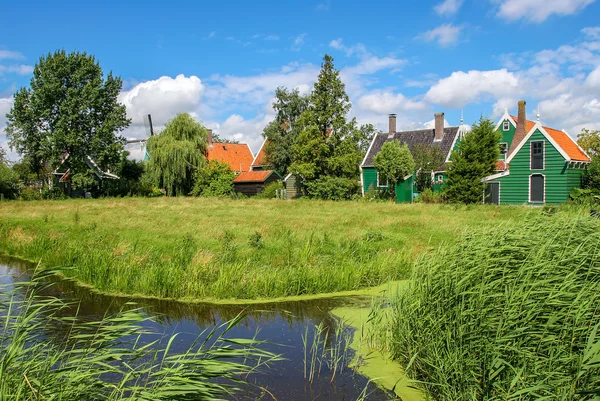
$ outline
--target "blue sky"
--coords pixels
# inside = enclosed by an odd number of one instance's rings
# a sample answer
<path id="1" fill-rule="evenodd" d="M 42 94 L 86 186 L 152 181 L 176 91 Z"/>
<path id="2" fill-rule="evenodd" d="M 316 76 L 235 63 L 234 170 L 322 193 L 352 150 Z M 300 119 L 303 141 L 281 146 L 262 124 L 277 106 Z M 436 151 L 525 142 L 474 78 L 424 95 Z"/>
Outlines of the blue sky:
<path id="1" fill-rule="evenodd" d="M 129 137 L 144 137 L 142 116 L 150 112 L 159 127 L 179 112 L 190 112 L 221 134 L 250 144 L 255 153 L 260 145 L 262 128 L 274 117 L 271 106 L 273 89 L 281 85 L 309 92 L 324 53 L 331 54 L 341 72 L 353 105 L 351 114 L 363 123 L 371 123 L 386 131 L 388 113 L 397 113 L 399 129 L 420 127 L 432 120 L 434 111 L 444 111 L 449 124 L 458 125 L 462 113 L 469 124 L 483 114 L 497 119 L 507 106 L 514 113 L 518 99 L 527 99 L 529 117 L 533 119 L 539 106 L 542 123 L 568 131 L 574 137 L 582 127 L 600 128 L 600 1 L 594 0 L 518 0 L 353 1 L 324 0 L 288 2 L 272 1 L 239 1 L 217 2 L 175 1 L 167 2 L 116 1 L 4 2 L 0 16 L 0 127 L 4 127 L 14 90 L 29 83 L 32 67 L 40 56 L 57 49 L 85 51 L 96 56 L 106 73 L 111 70 L 125 80 L 121 99 L 134 123 L 125 134 Z M 6 147 L 6 136 L 1 133 L 0 146 Z"/>

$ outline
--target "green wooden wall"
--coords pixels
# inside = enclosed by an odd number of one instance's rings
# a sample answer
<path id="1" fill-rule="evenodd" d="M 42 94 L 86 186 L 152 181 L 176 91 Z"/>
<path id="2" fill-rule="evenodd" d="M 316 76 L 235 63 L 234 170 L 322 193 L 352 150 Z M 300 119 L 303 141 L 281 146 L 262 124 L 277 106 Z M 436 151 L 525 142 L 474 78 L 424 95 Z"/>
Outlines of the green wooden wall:
<path id="1" fill-rule="evenodd" d="M 503 125 L 505 121 L 509 121 L 507 119 L 506 119 L 501 122 L 499 127 L 498 129 L 502 135 L 502 137 L 499 143 L 507 143 L 508 145 L 508 149 L 510 149 L 515 134 L 516 128 L 509 122 L 509 128 L 508 132 L 503 130 Z M 501 155 L 500 159 L 503 160 L 505 156 Z"/>
<path id="2" fill-rule="evenodd" d="M 412 175 L 408 180 L 396 184 L 395 192 L 396 196 L 396 201 L 401 203 L 412 202 L 414 178 Z M 380 190 L 387 192 L 389 189 L 386 187 L 377 187 L 377 172 L 375 168 L 371 167 L 363 167 L 362 171 L 363 183 L 363 187 L 365 192 L 369 191 L 369 189 L 373 189 Z"/>
<path id="3" fill-rule="evenodd" d="M 529 180 L 531 174 L 545 174 L 545 203 L 563 203 L 567 201 L 569 193 L 574 185 L 579 185 L 582 170 L 567 168 L 567 162 L 554 146 L 553 146 L 538 129 L 530 138 L 510 162 L 510 175 L 493 181 L 500 182 L 500 204 L 520 204 L 529 203 Z M 545 141 L 545 163 L 544 170 L 530 170 L 530 145 L 531 141 Z"/>

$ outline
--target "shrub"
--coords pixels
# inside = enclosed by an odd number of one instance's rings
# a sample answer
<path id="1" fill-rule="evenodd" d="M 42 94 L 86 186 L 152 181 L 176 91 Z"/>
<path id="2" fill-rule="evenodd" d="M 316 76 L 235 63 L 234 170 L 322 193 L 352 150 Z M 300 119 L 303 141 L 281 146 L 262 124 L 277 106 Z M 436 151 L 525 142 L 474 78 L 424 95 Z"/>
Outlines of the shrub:
<path id="1" fill-rule="evenodd" d="M 278 191 L 282 191 L 285 187 L 282 181 L 277 181 L 268 184 L 261 193 L 256 196 L 256 198 L 261 199 L 271 199 L 276 197 L 276 192 Z"/>
<path id="2" fill-rule="evenodd" d="M 4 199 L 17 199 L 19 196 L 21 186 L 19 182 L 19 178 L 17 173 L 12 169 L 10 167 L 0 163 L 0 193 Z"/>
<path id="3" fill-rule="evenodd" d="M 445 203 L 445 198 L 443 194 L 439 192 L 435 192 L 428 188 L 421 192 L 415 200 L 415 202 L 420 202 L 430 204 L 438 204 Z"/>
<path id="4" fill-rule="evenodd" d="M 24 201 L 30 201 L 41 200 L 42 198 L 42 194 L 41 194 L 39 189 L 34 187 L 26 187 L 21 190 L 20 197 L 20 199 Z"/>
<path id="5" fill-rule="evenodd" d="M 58 187 L 51 187 L 53 188 L 48 188 L 42 189 L 41 194 L 42 199 L 49 200 L 58 200 L 65 199 L 67 198 L 62 189 Z"/>
<path id="6" fill-rule="evenodd" d="M 389 196 L 386 191 L 380 190 L 381 189 L 377 189 L 372 185 L 370 185 L 368 189 L 365 193 L 363 199 L 364 200 L 368 202 L 382 202 L 393 201 Z"/>
<path id="7" fill-rule="evenodd" d="M 313 181 L 306 182 L 306 187 L 308 194 L 311 198 L 315 198 L 325 200 L 348 200 L 358 197 L 360 189 L 360 184 L 355 180 L 337 177 L 325 176 Z"/>
<path id="8" fill-rule="evenodd" d="M 260 232 L 256 231 L 254 233 L 249 236 L 248 241 L 249 246 L 254 247 L 252 248 L 260 249 L 264 248 L 264 242 L 262 238 L 262 234 Z"/>
<path id="9" fill-rule="evenodd" d="M 228 164 L 219 162 L 215 160 L 211 160 L 209 164 L 199 169 L 196 173 L 194 186 L 191 194 L 195 196 L 216 197 L 230 197 L 234 192 L 234 186 L 233 181 L 235 177 L 235 174 Z"/>
<path id="10" fill-rule="evenodd" d="M 600 204 L 600 189 L 589 189 L 575 188 L 569 193 L 570 200 L 572 203 L 584 205 L 595 205 Z"/>

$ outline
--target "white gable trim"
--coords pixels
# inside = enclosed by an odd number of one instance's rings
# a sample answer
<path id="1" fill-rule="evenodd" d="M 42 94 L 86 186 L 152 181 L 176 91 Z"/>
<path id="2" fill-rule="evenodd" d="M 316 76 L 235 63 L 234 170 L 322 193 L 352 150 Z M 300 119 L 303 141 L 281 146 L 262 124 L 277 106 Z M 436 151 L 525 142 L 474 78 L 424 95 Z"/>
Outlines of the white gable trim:
<path id="1" fill-rule="evenodd" d="M 460 126 L 456 133 L 452 144 L 448 152 L 447 156 L 445 160 L 446 163 L 450 162 L 450 158 L 456 144 L 459 136 L 460 136 Z"/>
<path id="2" fill-rule="evenodd" d="M 506 161 L 509 164 L 517 153 L 518 154 L 521 149 L 529 140 L 534 133 L 539 130 L 543 135 L 554 147 L 563 157 L 567 161 L 571 161 L 570 157 L 564 151 L 545 130 L 538 121 L 535 124 L 529 132 L 521 142 L 516 148 L 510 155 Z"/>
<path id="3" fill-rule="evenodd" d="M 379 134 L 380 133 L 375 133 L 375 135 L 374 135 L 370 145 L 360 166 L 362 168 L 364 165 L 368 156 L 370 153 L 376 138 Z"/>
<path id="4" fill-rule="evenodd" d="M 504 113 L 503 115 L 498 122 L 495 128 L 495 131 L 499 129 L 504 121 L 507 120 L 516 128 L 517 124 L 509 114 L 507 109 Z"/>
<path id="5" fill-rule="evenodd" d="M 362 166 L 359 166 L 360 174 L 360 178 L 361 192 L 363 197 L 365 196 L 364 183 L 363 170 Z"/>
<path id="6" fill-rule="evenodd" d="M 485 177 L 480 181 L 482 182 L 486 182 L 500 178 L 510 175 L 510 170 L 508 170 L 489 176 Z"/>
<path id="7" fill-rule="evenodd" d="M 254 157 L 252 162 L 251 167 L 254 166 L 255 163 L 258 156 L 261 152 L 266 143 L 266 139 L 265 139 L 262 144 L 260 148 L 259 149 L 258 153 Z"/>
<path id="8" fill-rule="evenodd" d="M 577 141 L 572 138 L 568 133 L 567 131 L 563 129 L 562 132 L 566 134 L 568 137 L 578 148 L 590 161 L 580 161 L 583 163 L 588 163 L 591 161 L 591 157 L 581 148 Z"/>
<path id="9" fill-rule="evenodd" d="M 284 179 L 283 181 L 286 182 L 292 175 L 292 173 L 289 173 Z"/>

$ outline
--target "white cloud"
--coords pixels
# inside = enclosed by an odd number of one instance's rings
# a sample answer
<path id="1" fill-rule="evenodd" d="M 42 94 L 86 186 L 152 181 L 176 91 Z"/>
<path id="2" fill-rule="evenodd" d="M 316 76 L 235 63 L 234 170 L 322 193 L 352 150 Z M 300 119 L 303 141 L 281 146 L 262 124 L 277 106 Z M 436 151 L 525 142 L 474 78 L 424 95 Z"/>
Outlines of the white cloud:
<path id="1" fill-rule="evenodd" d="M 0 60 L 5 59 L 9 59 L 20 60 L 25 58 L 23 54 L 19 52 L 12 51 L 6 50 L 0 50 Z"/>
<path id="2" fill-rule="evenodd" d="M 583 29 L 582 28 L 582 33 L 589 38 L 595 40 L 600 40 L 600 27 L 588 27 Z"/>
<path id="3" fill-rule="evenodd" d="M 541 23 L 554 14 L 561 16 L 570 15 L 577 13 L 596 1 L 597 0 L 491 0 L 499 5 L 497 15 L 501 18 L 511 21 L 519 20 L 521 19 L 532 22 Z"/>
<path id="4" fill-rule="evenodd" d="M 442 3 L 438 4 L 434 7 L 434 11 L 441 16 L 451 16 L 457 13 L 465 0 L 444 0 Z"/>
<path id="5" fill-rule="evenodd" d="M 389 91 L 377 91 L 361 97 L 360 97 L 356 103 L 360 109 L 382 114 L 394 113 L 398 113 L 401 111 L 420 111 L 426 109 L 426 105 L 422 102 L 412 100 L 407 98 L 402 93 L 393 93 Z"/>
<path id="6" fill-rule="evenodd" d="M 440 46 L 445 47 L 456 44 L 458 42 L 460 34 L 464 26 L 458 26 L 450 24 L 445 24 L 433 29 L 425 32 L 418 36 L 417 38 L 424 40 L 428 42 L 436 41 Z"/>
<path id="7" fill-rule="evenodd" d="M 585 83 L 587 87 L 592 88 L 590 89 L 600 90 L 600 64 L 596 69 L 591 72 L 586 79 Z"/>
<path id="8" fill-rule="evenodd" d="M 332 40 L 329 44 L 330 47 L 335 49 L 340 50 L 345 52 L 347 56 L 351 56 L 356 54 L 360 55 L 368 53 L 364 45 L 360 43 L 352 46 L 347 46 L 343 44 L 343 39 L 339 38 L 340 39 Z"/>
<path id="9" fill-rule="evenodd" d="M 32 73 L 33 71 L 33 66 L 25 65 L 0 65 L 0 76 L 6 74 L 14 73 L 20 75 L 27 75 Z"/>
<path id="10" fill-rule="evenodd" d="M 8 142 L 5 130 L 7 122 L 6 115 L 10 110 L 12 106 L 13 102 L 13 97 L 8 97 L 6 98 L 0 98 L 0 147 L 7 151 L 8 159 L 15 161 L 18 159 L 18 155 L 14 152 L 11 152 L 8 146 Z"/>
<path id="11" fill-rule="evenodd" d="M 291 48 L 291 50 L 298 51 L 301 49 L 304 44 L 307 33 L 303 33 L 293 38 L 293 42 Z"/>
<path id="12" fill-rule="evenodd" d="M 516 75 L 504 69 L 499 70 L 485 71 L 474 70 L 467 72 L 460 71 L 452 73 L 449 77 L 440 80 L 433 86 L 429 90 L 424 97 L 426 101 L 448 107 L 459 108 L 471 103 L 483 100 L 491 97 L 496 98 L 511 94 L 518 90 L 519 79 Z"/>

